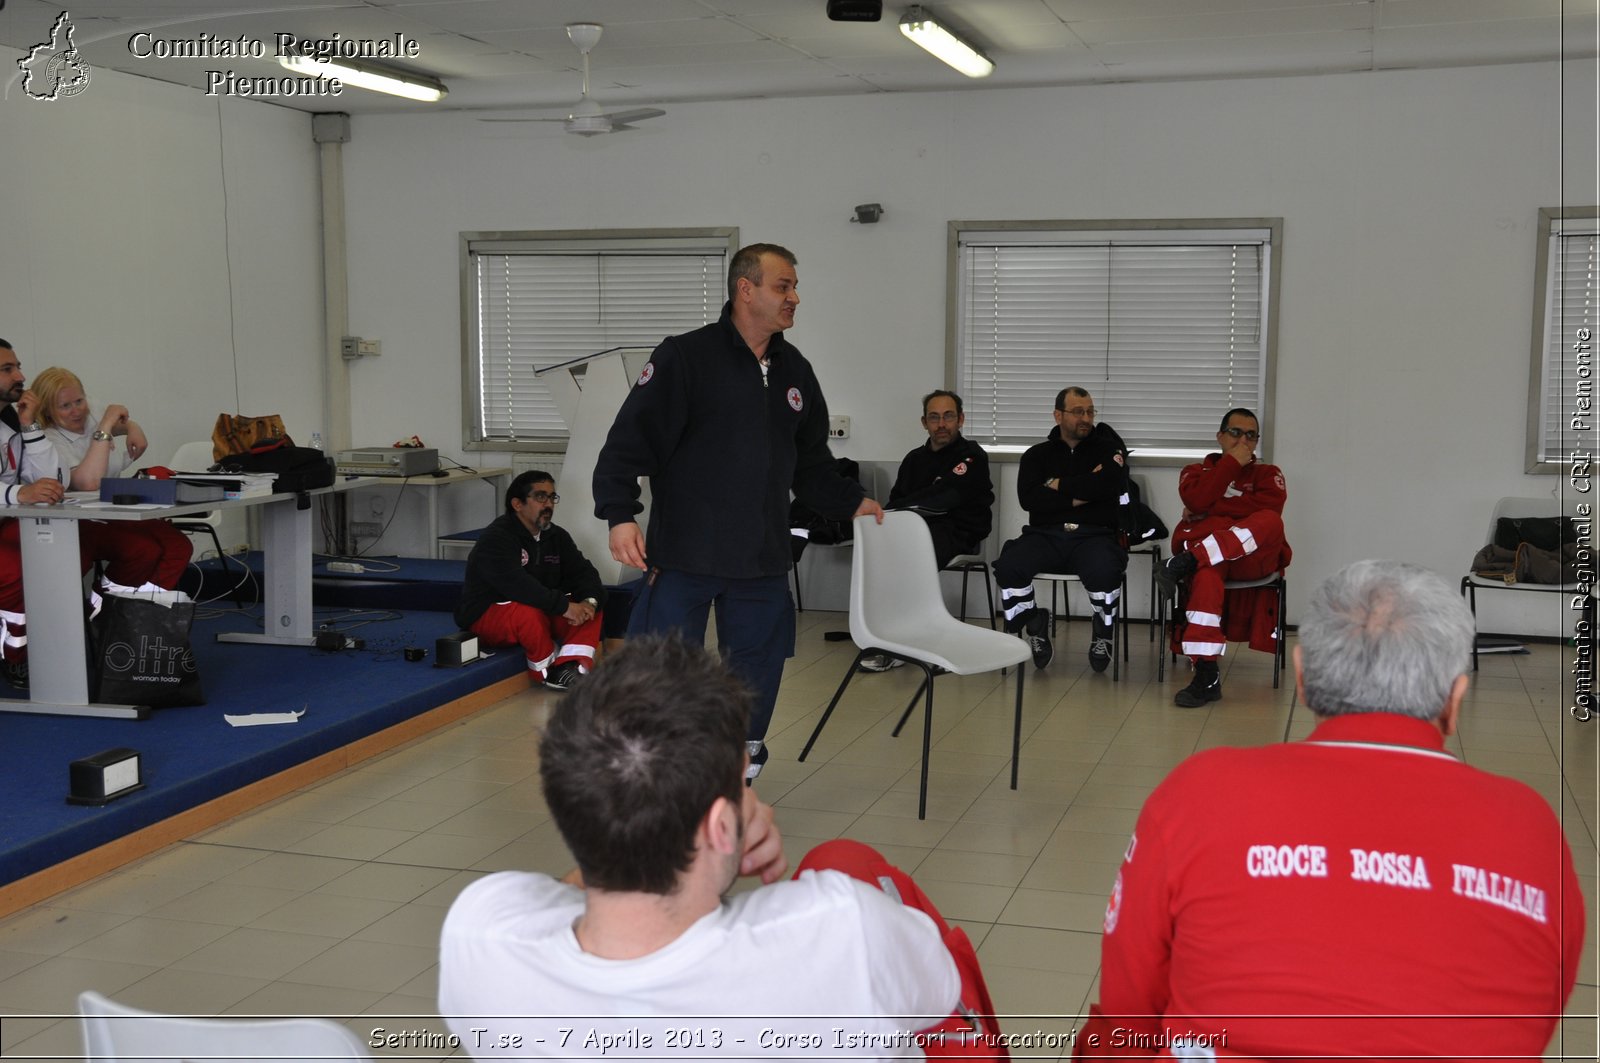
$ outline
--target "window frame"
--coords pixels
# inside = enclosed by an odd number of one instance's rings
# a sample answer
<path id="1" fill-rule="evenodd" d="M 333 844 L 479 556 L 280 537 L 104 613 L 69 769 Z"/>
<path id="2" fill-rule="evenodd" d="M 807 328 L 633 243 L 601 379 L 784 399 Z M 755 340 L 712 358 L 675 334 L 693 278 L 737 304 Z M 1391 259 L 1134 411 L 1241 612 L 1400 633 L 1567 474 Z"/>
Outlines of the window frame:
<path id="1" fill-rule="evenodd" d="M 979 232 L 1060 232 L 1068 244 L 1073 234 L 1126 234 L 1135 238 L 1161 231 L 1184 232 L 1243 230 L 1265 231 L 1266 261 L 1262 276 L 1266 283 L 1261 312 L 1264 318 L 1264 350 L 1256 411 L 1263 430 L 1258 452 L 1265 456 L 1270 450 L 1274 435 L 1275 384 L 1283 249 L 1283 219 L 1279 217 L 1249 218 L 989 220 L 959 220 L 947 222 L 947 263 L 945 376 L 948 387 L 960 392 L 960 342 L 962 293 L 961 242 L 963 234 Z M 1170 448 L 1167 453 L 1154 454 L 1139 439 L 1125 438 L 1139 465 L 1147 467 L 1182 467 L 1215 450 L 1212 444 L 1193 451 Z M 984 443 L 985 449 L 998 460 L 1014 460 L 1032 444 Z M 1039 411 L 1041 439 L 1049 428 L 1051 411 L 1045 407 Z M 1063 379 L 1060 386 L 1081 383 Z M 1116 426 L 1115 416 L 1107 419 Z"/>
<path id="2" fill-rule="evenodd" d="M 1552 335 L 1556 289 L 1551 286 L 1551 270 L 1558 258 L 1563 236 L 1588 235 L 1600 242 L 1600 206 L 1539 208 L 1535 255 L 1535 278 L 1531 328 L 1529 380 L 1526 423 L 1525 472 L 1538 475 L 1567 474 L 1576 457 L 1586 461 L 1593 455 L 1586 445 L 1568 445 L 1566 455 L 1546 458 L 1545 418 L 1552 408 L 1552 387 L 1565 388 L 1567 393 L 1562 396 L 1563 412 L 1566 400 L 1577 396 L 1576 380 L 1569 380 L 1565 372 L 1551 372 Z M 1592 364 L 1595 342 L 1595 323 L 1591 313 L 1587 354 Z M 1585 425 L 1592 434 L 1597 412 L 1592 407 Z M 1564 411 L 1559 421 L 1570 425 Z M 1593 399 L 1592 385 L 1586 392 Z M 1600 290 L 1595 291 L 1600 307 Z M 1576 333 L 1569 340 L 1580 340 Z"/>
<path id="3" fill-rule="evenodd" d="M 465 451 L 522 452 L 564 454 L 569 440 L 566 434 L 532 435 L 520 438 L 478 437 L 482 392 L 477 335 L 478 297 L 474 252 L 513 250 L 512 245 L 548 245 L 549 250 L 591 250 L 597 252 L 659 251 L 685 248 L 688 243 L 702 243 L 706 250 L 725 248 L 725 261 L 730 262 L 740 243 L 737 225 L 681 228 L 651 228 L 461 231 L 458 239 L 460 304 L 462 446 Z"/>

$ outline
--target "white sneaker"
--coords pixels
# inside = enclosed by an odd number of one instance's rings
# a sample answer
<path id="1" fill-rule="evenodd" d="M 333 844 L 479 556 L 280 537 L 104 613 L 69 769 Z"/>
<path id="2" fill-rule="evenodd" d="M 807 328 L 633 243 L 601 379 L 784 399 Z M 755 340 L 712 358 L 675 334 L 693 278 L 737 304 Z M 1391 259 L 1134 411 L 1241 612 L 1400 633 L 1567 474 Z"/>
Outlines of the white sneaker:
<path id="1" fill-rule="evenodd" d="M 883 653 L 868 654 L 862 659 L 860 666 L 861 670 L 877 673 L 885 672 L 894 668 L 903 667 L 906 663 L 903 659 L 892 657 Z"/>

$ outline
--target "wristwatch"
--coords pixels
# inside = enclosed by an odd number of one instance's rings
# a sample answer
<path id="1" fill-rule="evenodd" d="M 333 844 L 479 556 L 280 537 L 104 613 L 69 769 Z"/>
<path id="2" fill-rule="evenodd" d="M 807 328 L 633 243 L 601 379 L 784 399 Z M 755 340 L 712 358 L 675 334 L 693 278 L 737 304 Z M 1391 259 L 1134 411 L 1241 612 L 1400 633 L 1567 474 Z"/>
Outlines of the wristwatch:
<path id="1" fill-rule="evenodd" d="M 595 598 L 590 597 L 583 599 L 583 602 L 593 607 L 597 608 L 598 604 Z"/>
<path id="2" fill-rule="evenodd" d="M 34 433 L 42 431 L 40 423 L 36 420 L 29 424 L 21 426 L 21 430 L 25 433 Z"/>
<path id="3" fill-rule="evenodd" d="M 91 434 L 91 441 L 110 441 L 113 437 L 103 430 L 98 428 Z"/>

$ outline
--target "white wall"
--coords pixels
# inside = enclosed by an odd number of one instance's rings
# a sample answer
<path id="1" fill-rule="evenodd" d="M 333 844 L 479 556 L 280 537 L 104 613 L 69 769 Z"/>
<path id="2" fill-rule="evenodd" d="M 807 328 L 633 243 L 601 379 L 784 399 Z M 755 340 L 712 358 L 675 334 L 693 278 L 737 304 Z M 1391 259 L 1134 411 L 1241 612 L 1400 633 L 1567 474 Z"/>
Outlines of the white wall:
<path id="1" fill-rule="evenodd" d="M 853 438 L 836 449 L 859 459 L 895 458 L 920 439 L 915 395 L 944 383 L 946 224 L 950 219 L 1283 216 L 1281 323 L 1271 459 L 1285 467 L 1291 491 L 1286 523 L 1297 555 L 1291 583 L 1291 619 L 1314 582 L 1351 558 L 1381 555 L 1411 559 L 1457 574 L 1483 541 L 1488 511 L 1498 495 L 1547 493 L 1560 481 L 1521 472 L 1536 208 L 1560 202 L 1562 152 L 1574 161 L 1568 184 L 1593 188 L 1593 64 L 1564 72 L 1587 112 L 1569 104 L 1567 143 L 1556 127 L 1563 72 L 1555 63 L 1318 77 L 679 105 L 630 133 L 584 141 L 543 126 L 488 125 L 458 114 L 358 117 L 347 149 L 352 329 L 384 340 L 384 355 L 353 368 L 355 439 L 381 443 L 416 432 L 459 457 L 460 369 L 457 240 L 460 230 L 739 225 L 743 239 L 783 242 L 798 252 L 804 299 L 792 337 L 815 363 L 835 411 L 854 417 Z M 1553 595 L 1538 614 L 1519 605 L 1486 607 L 1485 628 L 1553 634 L 1561 619 Z M 1172 522 L 1177 512 L 1173 473 L 1155 470 L 1156 506 Z M 847 224 L 851 206 L 874 200 L 887 208 L 879 225 Z"/>
<path id="2" fill-rule="evenodd" d="M 70 368 L 83 378 L 92 404 L 123 402 L 151 437 L 152 461 L 165 461 L 182 441 L 207 438 L 219 412 L 280 413 L 296 438 L 322 428 L 322 295 L 318 173 L 308 114 L 250 101 L 220 100 L 187 88 L 95 69 L 90 87 L 75 97 L 46 102 L 29 99 L 14 83 L 0 103 L 0 142 L 6 146 L 0 183 L 0 334 L 14 345 L 29 377 L 51 364 Z M 0 47 L 0 71 L 14 71 L 18 52 Z"/>

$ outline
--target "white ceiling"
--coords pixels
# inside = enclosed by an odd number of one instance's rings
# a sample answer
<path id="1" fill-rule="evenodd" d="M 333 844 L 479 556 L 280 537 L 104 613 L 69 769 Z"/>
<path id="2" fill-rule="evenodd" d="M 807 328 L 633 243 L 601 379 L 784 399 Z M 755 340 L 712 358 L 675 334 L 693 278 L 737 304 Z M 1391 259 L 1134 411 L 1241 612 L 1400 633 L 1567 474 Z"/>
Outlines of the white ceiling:
<path id="1" fill-rule="evenodd" d="M 208 69 L 231 69 L 243 78 L 288 76 L 270 56 L 274 36 L 380 38 L 403 34 L 420 42 L 421 56 L 410 64 L 443 79 L 451 91 L 442 104 L 419 104 L 349 88 L 339 98 L 281 98 L 270 101 L 311 111 L 341 110 L 356 114 L 451 109 L 530 115 L 561 113 L 579 97 L 578 56 L 563 31 L 569 21 L 599 21 L 606 31 L 592 58 L 594 96 L 609 108 L 689 101 L 1328 73 L 1538 61 L 1596 56 L 1597 0 L 936 0 L 922 6 L 968 36 L 997 63 L 993 76 L 976 82 L 958 75 L 901 37 L 895 24 L 909 4 L 887 0 L 878 24 L 828 21 L 825 0 L 308 0 L 223 3 L 218 0 L 71 0 L 76 45 L 91 68 L 112 69 L 202 88 Z M 267 42 L 268 59 L 139 59 L 130 54 L 129 37 L 142 29 L 164 39 L 249 38 Z M 25 49 L 46 39 L 61 6 L 41 0 L 0 0 L 0 44 Z"/>

